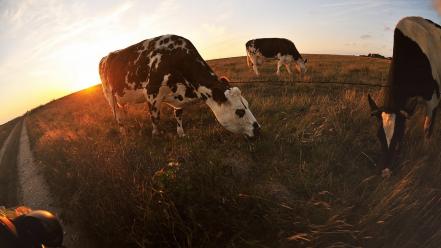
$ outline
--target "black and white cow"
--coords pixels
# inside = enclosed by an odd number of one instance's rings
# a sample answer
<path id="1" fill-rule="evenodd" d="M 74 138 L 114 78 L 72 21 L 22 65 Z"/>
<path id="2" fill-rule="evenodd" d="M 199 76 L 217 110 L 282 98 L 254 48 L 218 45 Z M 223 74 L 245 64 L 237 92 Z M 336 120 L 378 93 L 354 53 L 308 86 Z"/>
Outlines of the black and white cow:
<path id="1" fill-rule="evenodd" d="M 293 42 L 287 39 L 281 38 L 262 38 L 258 39 L 249 40 L 246 44 L 247 60 L 248 67 L 252 66 L 253 69 L 257 76 L 259 73 L 257 66 L 262 64 L 264 59 L 278 59 L 276 75 L 280 75 L 280 67 L 284 64 L 289 74 L 291 74 L 291 67 L 292 63 L 295 63 L 296 69 L 301 75 L 307 72 L 306 66 L 307 60 L 304 60 L 296 48 Z"/>
<path id="2" fill-rule="evenodd" d="M 110 105 L 114 115 L 123 132 L 124 131 L 123 120 L 125 116 L 124 106 L 129 103 L 138 103 L 147 102 L 151 116 L 154 135 L 159 133 L 158 126 L 160 118 L 160 107 L 163 102 L 173 107 L 177 124 L 177 132 L 179 136 L 184 136 L 182 124 L 182 110 L 185 105 L 200 98 L 210 107 L 220 124 L 230 131 L 252 137 L 258 133 L 260 126 L 251 112 L 247 102 L 238 87 L 230 87 L 227 80 L 218 78 L 201 56 L 190 41 L 182 37 L 174 35 L 164 35 L 137 43 L 124 49 L 113 52 L 101 60 L 99 70 L 104 94 Z"/>
<path id="3" fill-rule="evenodd" d="M 407 118 L 413 114 L 418 98 L 424 100 L 426 104 L 426 113 L 424 125 L 424 130 L 427 138 L 429 138 L 432 132 L 436 109 L 440 101 L 441 63 L 441 27 L 429 20 L 424 19 L 420 17 L 406 17 L 397 24 L 394 34 L 394 40 L 393 57 L 390 68 L 389 74 L 388 87 L 385 92 L 384 107 L 379 108 L 369 95 L 368 98 L 372 113 L 379 121 L 379 125 L 378 136 L 381 143 L 383 156 L 381 162 L 383 168 L 382 175 L 386 177 L 390 176 L 393 159 L 396 153 L 405 131 L 405 123 Z"/>

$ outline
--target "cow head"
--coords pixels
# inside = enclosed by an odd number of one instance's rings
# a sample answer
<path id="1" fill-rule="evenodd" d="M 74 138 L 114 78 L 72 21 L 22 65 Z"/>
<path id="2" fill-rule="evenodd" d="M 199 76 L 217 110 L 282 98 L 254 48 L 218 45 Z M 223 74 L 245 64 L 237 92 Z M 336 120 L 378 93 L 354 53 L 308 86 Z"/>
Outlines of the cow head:
<path id="1" fill-rule="evenodd" d="M 210 107 L 221 125 L 231 132 L 236 133 L 243 134 L 251 138 L 257 136 L 260 132 L 260 126 L 250 110 L 247 100 L 242 96 L 239 88 L 235 87 L 227 87 L 223 92 L 218 89 L 213 89 L 213 99 L 207 100 L 207 103 Z M 226 80 L 222 78 L 220 82 L 226 84 Z"/>
<path id="2" fill-rule="evenodd" d="M 380 160 L 380 165 L 382 169 L 383 167 L 382 174 L 383 177 L 389 177 L 391 173 L 390 169 L 392 166 L 393 160 L 398 150 L 404 134 L 405 130 L 405 121 L 410 116 L 409 112 L 403 109 L 401 110 L 388 110 L 383 108 L 379 108 L 369 94 L 368 96 L 368 100 L 371 111 L 371 116 L 374 116 L 378 120 L 379 126 L 377 133 L 381 146 L 382 156 Z"/>
<path id="3" fill-rule="evenodd" d="M 296 60 L 295 67 L 299 74 L 303 75 L 304 74 L 307 72 L 306 63 L 307 63 L 307 59 L 303 60 L 301 57 Z"/>

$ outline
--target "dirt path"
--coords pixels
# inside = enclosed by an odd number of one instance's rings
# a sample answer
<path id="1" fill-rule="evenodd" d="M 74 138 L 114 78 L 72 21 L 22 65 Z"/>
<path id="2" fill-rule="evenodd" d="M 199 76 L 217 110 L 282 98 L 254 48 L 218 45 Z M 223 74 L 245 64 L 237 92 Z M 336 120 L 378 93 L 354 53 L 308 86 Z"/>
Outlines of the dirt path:
<path id="1" fill-rule="evenodd" d="M 18 197 L 18 203 L 29 207 L 33 209 L 44 209 L 56 213 L 59 217 L 61 213 L 61 209 L 57 207 L 55 202 L 50 192 L 41 170 L 35 162 L 30 147 L 29 138 L 27 134 L 27 129 L 25 124 L 26 120 L 24 120 L 21 130 L 19 151 L 18 152 L 17 167 L 19 188 Z M 84 238 L 86 236 L 80 232 L 75 223 L 65 223 L 61 220 L 65 232 L 64 239 L 64 244 L 67 248 L 82 247 L 86 248 L 94 246 Z"/>

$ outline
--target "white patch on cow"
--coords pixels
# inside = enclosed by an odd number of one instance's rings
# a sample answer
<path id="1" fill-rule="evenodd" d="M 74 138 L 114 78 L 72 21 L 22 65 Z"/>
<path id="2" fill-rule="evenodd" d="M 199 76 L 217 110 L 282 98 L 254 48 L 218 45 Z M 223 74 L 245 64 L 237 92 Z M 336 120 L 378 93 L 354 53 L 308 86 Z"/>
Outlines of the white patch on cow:
<path id="1" fill-rule="evenodd" d="M 174 47 L 176 49 L 181 49 L 185 50 L 188 55 L 190 53 L 190 49 L 187 48 L 187 43 L 184 39 L 180 39 L 181 43 L 180 45 L 175 44 Z"/>
<path id="2" fill-rule="evenodd" d="M 292 55 L 280 55 L 280 53 L 278 54 L 278 58 L 283 64 L 287 64 L 290 63 L 294 60 Z"/>
<path id="3" fill-rule="evenodd" d="M 117 95 L 115 96 L 118 104 L 122 105 L 131 104 L 135 104 L 142 103 L 146 101 L 145 94 L 146 90 L 144 89 L 139 89 L 135 90 L 129 89 L 124 89 L 123 93 L 125 94 L 122 97 Z"/>
<path id="4" fill-rule="evenodd" d="M 168 82 L 171 75 L 171 73 L 164 75 L 163 80 L 161 83 L 162 86 L 166 86 Z"/>
<path id="5" fill-rule="evenodd" d="M 248 102 L 241 95 L 241 91 L 236 86 L 225 91 L 224 93 L 228 101 L 220 104 L 216 102 L 211 98 L 206 101 L 207 105 L 211 108 L 216 118 L 222 126 L 231 132 L 244 134 L 250 137 L 254 137 L 254 123 L 258 123 L 248 107 Z M 240 118 L 236 113 L 237 110 L 244 110 L 245 114 Z"/>
<path id="6" fill-rule="evenodd" d="M 212 90 L 204 86 L 200 86 L 197 88 L 197 92 L 199 95 L 203 94 L 208 95 L 206 94 L 212 95 Z"/>
<path id="7" fill-rule="evenodd" d="M 385 134 L 388 147 L 390 146 L 390 143 L 394 133 L 395 123 L 396 118 L 396 114 L 392 113 L 388 113 L 382 112 L 382 116 L 383 128 Z"/>
<path id="8" fill-rule="evenodd" d="M 307 72 L 307 69 L 303 59 L 301 58 L 300 58 L 296 60 L 296 66 L 298 66 L 298 69 L 296 69 L 300 72 L 299 73 L 303 74 Z"/>
<path id="9" fill-rule="evenodd" d="M 280 73 L 280 67 L 284 64 L 289 74 L 291 74 L 291 72 L 290 67 L 293 60 L 293 56 L 291 55 L 282 55 L 279 53 L 278 52 L 277 57 L 279 60 L 277 64 L 277 75 L 281 74 Z"/>
<path id="10" fill-rule="evenodd" d="M 148 81 L 140 82 L 143 88 L 146 88 L 149 83 L 149 79 L 146 80 Z"/>
<path id="11" fill-rule="evenodd" d="M 157 70 L 158 66 L 161 61 L 162 54 L 161 54 L 157 53 L 159 54 L 154 55 L 156 56 L 150 57 L 149 66 L 150 68 L 154 68 L 153 67 Z"/>
<path id="12" fill-rule="evenodd" d="M 406 17 L 397 24 L 397 28 L 406 36 L 417 43 L 421 49 L 427 57 L 431 66 L 433 79 L 434 78 L 437 82 L 439 86 L 441 82 L 441 58 L 440 54 L 441 48 L 441 29 L 436 27 L 435 25 L 420 17 Z"/>

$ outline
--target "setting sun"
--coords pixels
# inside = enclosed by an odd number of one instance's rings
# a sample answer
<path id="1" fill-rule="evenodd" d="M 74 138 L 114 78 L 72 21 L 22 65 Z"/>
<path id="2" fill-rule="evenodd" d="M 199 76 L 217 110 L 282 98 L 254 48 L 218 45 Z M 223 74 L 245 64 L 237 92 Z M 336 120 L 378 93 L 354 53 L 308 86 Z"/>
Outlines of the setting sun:
<path id="1" fill-rule="evenodd" d="M 306 1 L 286 2 L 281 1 L 270 5 L 265 2 L 244 2 L 226 1 L 221 3 L 196 1 L 189 5 L 176 0 L 156 1 L 132 1 L 121 3 L 107 4 L 99 1 L 89 5 L 80 1 L 65 2 L 53 1 L 35 2 L 22 0 L 1 2 L 0 20 L 4 28 L 0 33 L 2 44 L 0 48 L 0 98 L 10 106 L 0 117 L 0 124 L 36 106 L 35 102 L 30 103 L 25 99 L 33 99 L 37 96 L 32 92 L 46 91 L 46 94 L 39 94 L 39 104 L 64 95 L 99 83 L 98 66 L 100 59 L 109 53 L 146 39 L 165 34 L 175 34 L 183 36 L 191 40 L 204 59 L 211 59 L 245 55 L 245 42 L 251 38 L 268 37 L 285 37 L 293 40 L 302 53 L 330 53 L 358 55 L 374 52 L 389 56 L 392 52 L 392 28 L 401 17 L 407 15 L 422 15 L 438 20 L 430 0 L 423 4 L 410 2 L 398 8 L 391 2 L 370 1 L 331 3 L 324 1 L 312 4 Z M 201 6 L 205 11 L 199 11 L 189 6 Z M 263 18 L 262 9 L 266 13 Z M 23 84 L 27 90 L 23 92 Z"/>

